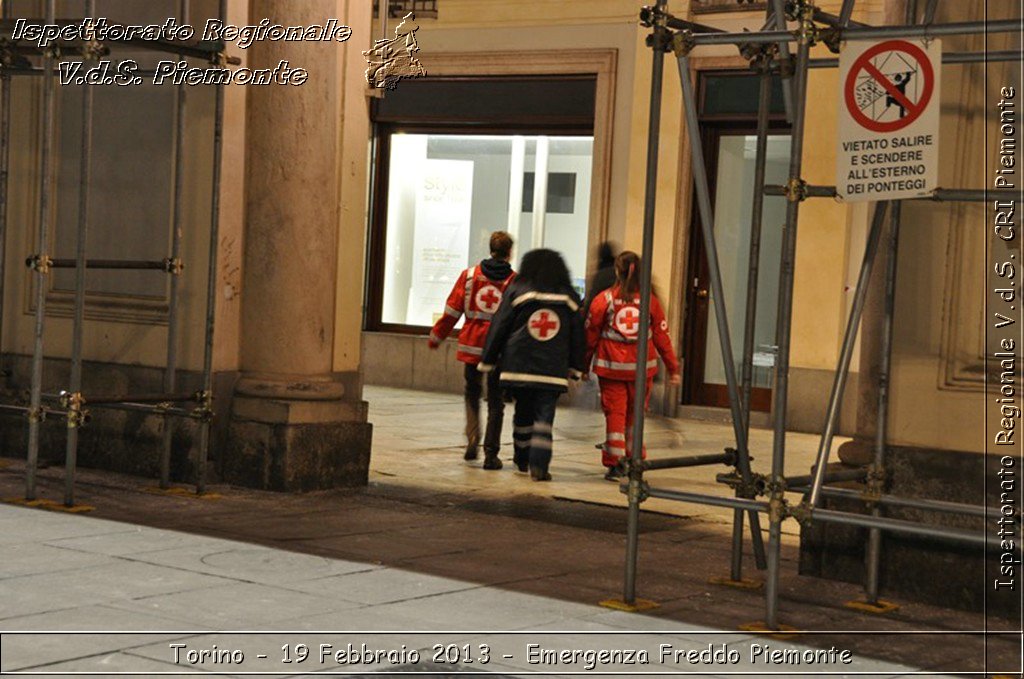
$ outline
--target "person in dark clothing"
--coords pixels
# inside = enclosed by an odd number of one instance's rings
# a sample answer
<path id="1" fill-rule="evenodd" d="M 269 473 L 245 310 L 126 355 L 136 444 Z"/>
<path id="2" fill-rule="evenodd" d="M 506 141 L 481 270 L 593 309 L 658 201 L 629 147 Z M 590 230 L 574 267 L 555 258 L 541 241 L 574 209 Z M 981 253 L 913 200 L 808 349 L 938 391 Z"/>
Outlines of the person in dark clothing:
<path id="1" fill-rule="evenodd" d="M 586 292 L 586 298 L 583 306 L 582 315 L 585 320 L 588 316 L 591 303 L 597 295 L 613 286 L 616 282 L 615 262 L 616 256 L 614 244 L 610 241 L 604 241 L 598 247 L 598 268 L 587 285 Z"/>
<path id="2" fill-rule="evenodd" d="M 515 399 L 514 426 L 514 461 L 519 471 L 529 471 L 534 481 L 550 481 L 549 467 L 552 455 L 552 427 L 558 396 L 567 391 L 569 376 L 577 378 L 582 374 L 585 349 L 585 338 L 579 298 L 573 288 L 567 267 L 559 253 L 548 249 L 537 249 L 523 256 L 519 274 L 507 291 L 491 322 L 479 368 L 483 373 L 500 367 L 500 383 Z"/>
<path id="3" fill-rule="evenodd" d="M 465 315 L 466 321 L 459 334 L 456 358 L 464 364 L 467 447 L 463 458 L 468 461 L 477 459 L 480 440 L 480 401 L 483 390 L 483 377 L 478 367 L 492 316 L 497 310 L 505 292 L 516 276 L 509 262 L 513 245 L 512 237 L 504 231 L 496 231 L 490 235 L 491 258 L 482 260 L 478 265 L 464 270 L 456 282 L 446 302 L 444 313 L 432 329 L 428 342 L 431 349 L 436 349 L 451 332 L 460 318 Z M 485 455 L 483 469 L 496 470 L 503 466 L 499 457 L 500 439 L 504 414 L 504 404 L 497 374 L 490 374 L 487 381 L 487 400 L 488 416 L 483 446 Z"/>

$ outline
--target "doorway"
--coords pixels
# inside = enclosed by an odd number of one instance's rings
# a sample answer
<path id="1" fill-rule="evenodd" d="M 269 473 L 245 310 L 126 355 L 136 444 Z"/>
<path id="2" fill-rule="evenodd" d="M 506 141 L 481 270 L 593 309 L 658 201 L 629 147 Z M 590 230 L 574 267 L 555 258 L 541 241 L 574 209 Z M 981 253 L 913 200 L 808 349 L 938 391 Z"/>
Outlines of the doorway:
<path id="1" fill-rule="evenodd" d="M 728 109 L 728 103 L 704 95 L 701 125 L 715 222 L 714 227 L 737 377 L 741 377 L 744 332 L 749 274 L 749 258 L 756 147 L 756 111 Z M 730 406 L 719 336 L 719 325 L 714 313 L 706 255 L 694 195 L 688 257 L 687 310 L 684 326 L 685 371 L 682 398 L 684 404 L 718 407 Z M 783 197 L 766 196 L 764 201 L 758 281 L 757 310 L 755 326 L 751 402 L 752 410 L 769 411 L 775 361 L 775 337 L 779 267 L 786 203 Z M 790 139 L 788 126 L 781 116 L 773 113 L 768 140 L 766 184 L 784 184 L 788 175 Z M 728 86 L 745 108 L 757 100 L 757 78 L 720 75 L 702 77 L 702 91 L 707 93 L 711 78 L 728 78 Z"/>

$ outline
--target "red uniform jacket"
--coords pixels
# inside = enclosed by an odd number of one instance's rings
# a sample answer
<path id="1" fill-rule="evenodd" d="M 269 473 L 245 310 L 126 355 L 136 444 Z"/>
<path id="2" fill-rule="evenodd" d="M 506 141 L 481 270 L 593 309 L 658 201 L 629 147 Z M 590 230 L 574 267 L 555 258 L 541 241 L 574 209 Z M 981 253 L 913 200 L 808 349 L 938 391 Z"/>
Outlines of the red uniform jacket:
<path id="1" fill-rule="evenodd" d="M 465 315 L 466 321 L 458 336 L 457 359 L 465 363 L 474 365 L 480 362 L 491 319 L 500 304 L 504 291 L 515 278 L 514 272 L 501 282 L 493 281 L 483 273 L 480 265 L 462 271 L 446 302 L 444 314 L 432 328 L 429 338 L 430 345 L 436 347 L 449 335 L 461 316 Z"/>
<path id="2" fill-rule="evenodd" d="M 587 355 L 585 365 L 589 366 L 596 353 L 594 364 L 594 373 L 601 377 L 617 380 L 634 380 L 636 375 L 640 317 L 639 309 L 640 301 L 639 295 L 628 301 L 618 299 L 619 289 L 618 285 L 597 295 L 592 302 L 586 322 L 587 344 Z M 657 372 L 657 360 L 655 350 L 661 357 L 671 375 L 679 374 L 680 368 L 667 331 L 668 325 L 663 311 L 656 297 L 652 295 L 650 307 L 651 315 L 648 350 L 647 375 L 652 378 Z"/>

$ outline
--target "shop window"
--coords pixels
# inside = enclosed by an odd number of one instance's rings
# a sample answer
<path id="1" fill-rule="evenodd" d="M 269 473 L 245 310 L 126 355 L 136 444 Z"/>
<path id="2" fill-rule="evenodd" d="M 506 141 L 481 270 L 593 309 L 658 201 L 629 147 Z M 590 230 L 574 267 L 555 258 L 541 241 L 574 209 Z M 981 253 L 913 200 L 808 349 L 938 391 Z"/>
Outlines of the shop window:
<path id="1" fill-rule="evenodd" d="M 510 232 L 514 239 L 513 266 L 525 252 L 542 246 L 561 252 L 582 295 L 587 271 L 594 148 L 593 126 L 596 77 L 591 76 L 513 77 L 495 78 L 429 78 L 408 82 L 371 105 L 376 129 L 375 175 L 371 221 L 366 329 L 424 334 L 442 313 L 447 296 L 462 271 L 489 256 L 489 235 L 498 229 Z"/>
<path id="2" fill-rule="evenodd" d="M 589 211 L 593 141 L 589 136 L 466 135 L 395 133 L 388 140 L 386 203 L 380 320 L 382 325 L 428 327 L 435 322 L 455 281 L 463 270 L 489 255 L 488 240 L 492 230 L 509 230 L 516 243 L 513 259 L 516 264 L 525 252 L 538 246 L 560 250 L 582 292 L 588 248 Z M 538 175 L 547 188 L 543 202 L 535 195 Z M 543 210 L 542 220 L 534 213 Z"/>

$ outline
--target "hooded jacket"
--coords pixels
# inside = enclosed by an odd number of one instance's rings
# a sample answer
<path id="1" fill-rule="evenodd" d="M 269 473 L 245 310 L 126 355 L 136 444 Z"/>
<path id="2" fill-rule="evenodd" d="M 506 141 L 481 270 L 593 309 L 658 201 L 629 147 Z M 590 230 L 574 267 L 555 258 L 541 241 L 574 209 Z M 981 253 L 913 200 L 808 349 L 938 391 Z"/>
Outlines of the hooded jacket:
<path id="1" fill-rule="evenodd" d="M 524 387 L 566 391 L 570 374 L 577 378 L 582 372 L 585 349 L 585 337 L 580 309 L 580 299 L 574 290 L 567 287 L 551 292 L 542 292 L 517 279 L 507 290 L 493 319 L 487 336 L 479 369 L 484 372 L 500 366 L 502 385 L 508 387 Z"/>
<path id="2" fill-rule="evenodd" d="M 460 318 L 465 315 L 466 321 L 458 336 L 456 359 L 471 365 L 479 363 L 488 329 L 493 315 L 498 308 L 506 289 L 514 279 L 515 274 L 508 262 L 491 258 L 481 261 L 479 265 L 464 270 L 456 282 L 446 302 L 444 313 L 430 331 L 429 346 L 436 347 L 449 335 Z"/>
<path id="3" fill-rule="evenodd" d="M 640 307 L 640 295 L 624 300 L 619 298 L 619 285 L 600 294 L 593 300 L 586 323 L 587 351 L 585 359 L 587 367 L 596 353 L 593 370 L 600 378 L 631 381 L 636 377 L 639 337 Z M 648 335 L 647 377 L 652 378 L 657 372 L 657 358 L 655 352 L 661 356 L 669 373 L 676 376 L 680 370 L 679 362 L 674 352 L 665 315 L 657 298 L 652 294 L 650 300 L 650 323 Z"/>

